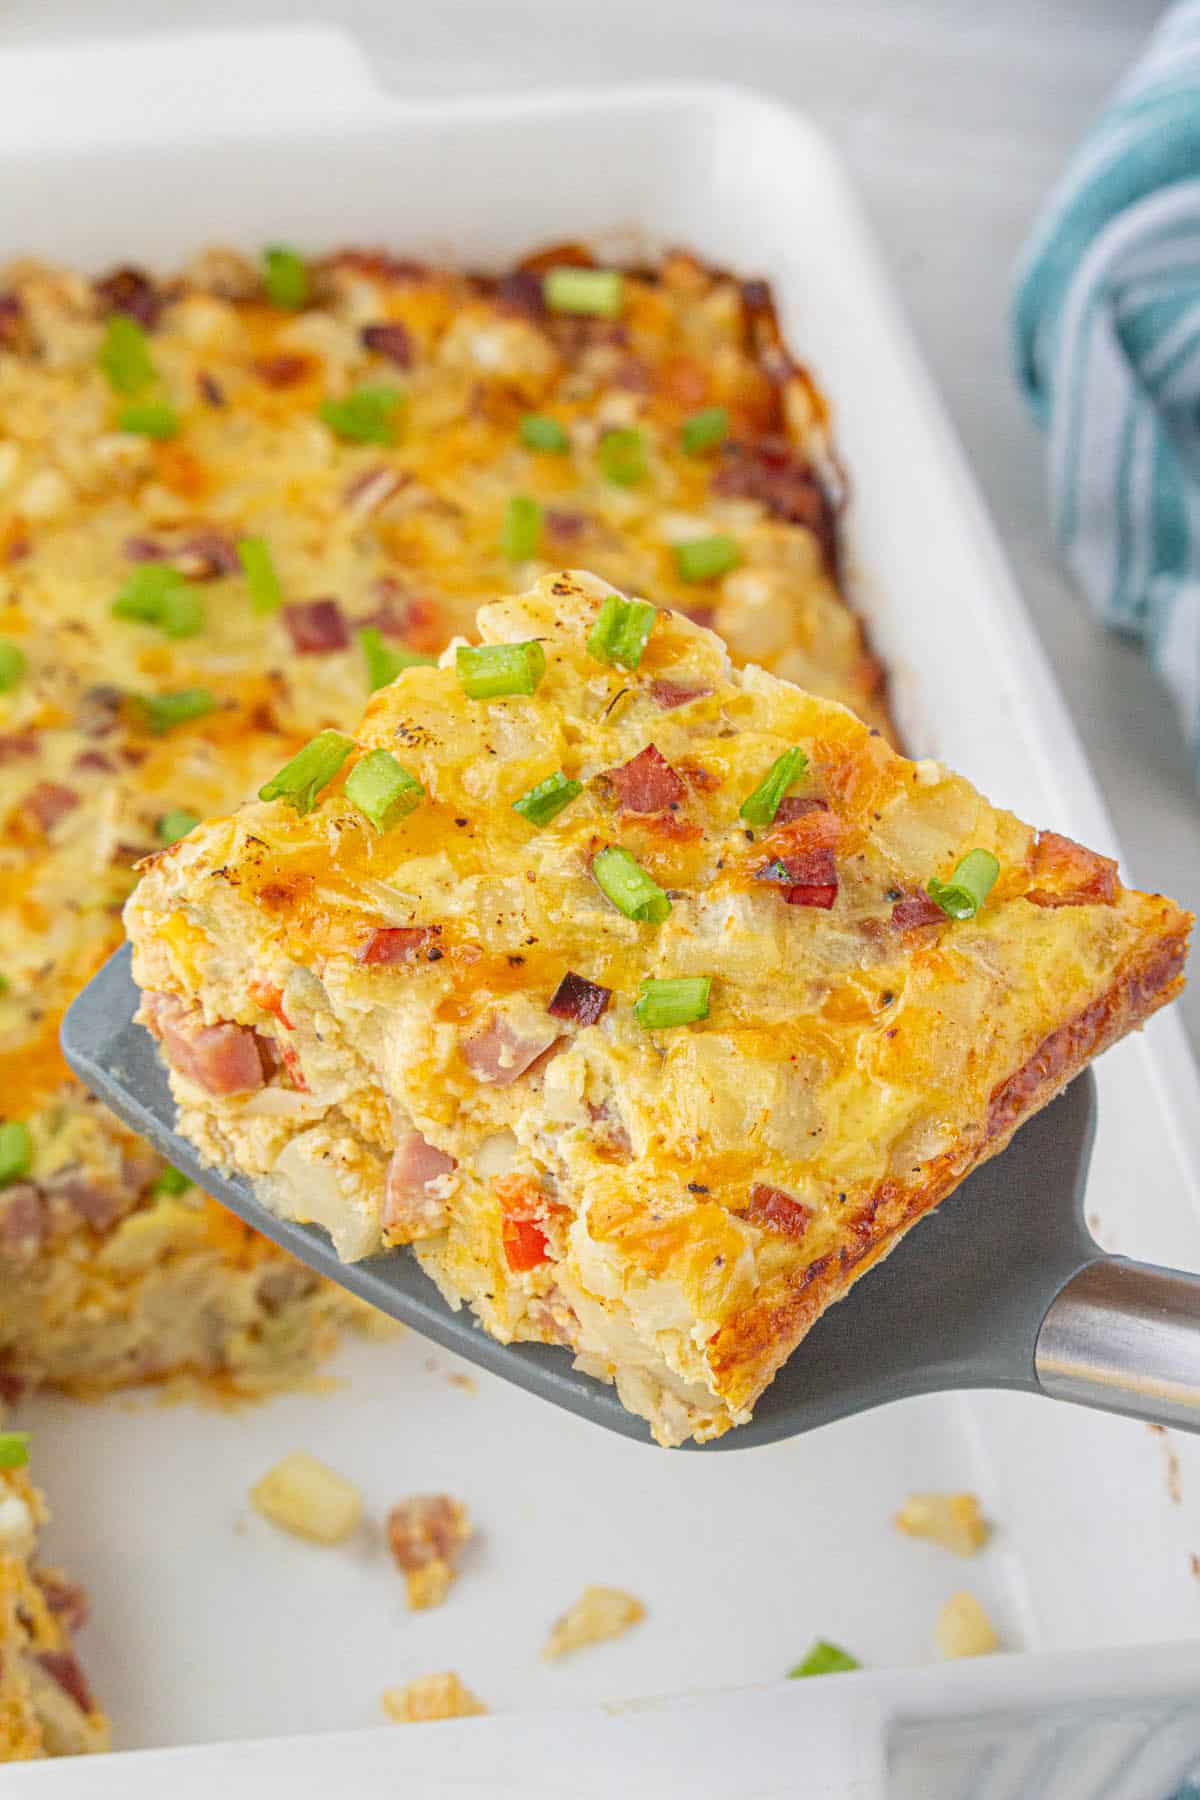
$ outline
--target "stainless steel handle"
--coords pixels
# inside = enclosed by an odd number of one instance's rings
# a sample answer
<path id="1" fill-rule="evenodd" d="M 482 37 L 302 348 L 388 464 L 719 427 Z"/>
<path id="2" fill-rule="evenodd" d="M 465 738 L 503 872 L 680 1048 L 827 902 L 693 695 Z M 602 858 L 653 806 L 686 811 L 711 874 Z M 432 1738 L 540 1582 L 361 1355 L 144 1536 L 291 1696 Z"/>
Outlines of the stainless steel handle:
<path id="1" fill-rule="evenodd" d="M 1200 1277 L 1117 1258 L 1103 1258 L 1085 1266 L 1058 1293 L 1042 1322 L 1035 1348 L 1035 1373 L 1044 1392 L 1050 1397 L 1174 1427 L 1200 1432 Z"/>

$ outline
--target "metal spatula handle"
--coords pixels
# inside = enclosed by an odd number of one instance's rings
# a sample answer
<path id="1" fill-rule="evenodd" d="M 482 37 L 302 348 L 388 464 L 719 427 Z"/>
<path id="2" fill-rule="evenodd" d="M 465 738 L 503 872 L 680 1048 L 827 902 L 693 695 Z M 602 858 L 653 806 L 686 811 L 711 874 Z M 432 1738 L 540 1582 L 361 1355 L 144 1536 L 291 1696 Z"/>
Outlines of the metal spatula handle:
<path id="1" fill-rule="evenodd" d="M 1200 1432 L 1200 1277 L 1119 1258 L 1101 1258 L 1085 1266 L 1067 1282 L 1051 1304 L 1037 1337 L 1034 1371 L 1047 1396 L 1164 1425 Z"/>

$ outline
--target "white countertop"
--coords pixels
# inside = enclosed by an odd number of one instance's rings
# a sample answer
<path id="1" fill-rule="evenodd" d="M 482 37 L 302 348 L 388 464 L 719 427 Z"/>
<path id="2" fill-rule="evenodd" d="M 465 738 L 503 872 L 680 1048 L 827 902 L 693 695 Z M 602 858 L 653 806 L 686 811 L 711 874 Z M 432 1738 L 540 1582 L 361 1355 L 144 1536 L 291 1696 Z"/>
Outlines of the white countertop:
<path id="1" fill-rule="evenodd" d="M 324 16 L 356 32 L 389 88 L 421 95 L 669 75 L 718 77 L 766 90 L 807 109 L 833 136 L 853 169 L 930 363 L 969 453 L 1113 814 L 1131 878 L 1200 908 L 1200 809 L 1181 735 L 1153 675 L 1135 651 L 1100 632 L 1058 569 L 1048 534 L 1040 444 L 1008 377 L 1007 308 L 1013 262 L 1037 207 L 1109 89 L 1130 62 L 1161 9 L 1155 0 L 1009 0 L 997 6 L 964 0 L 592 0 L 440 0 L 419 8 L 402 0 L 327 0 L 299 10 L 293 0 L 173 0 L 169 17 L 176 28 Z M 160 29 L 165 10 L 154 0 L 6 0 L 3 28 L 7 43 Z M 1200 980 L 1182 1003 L 1194 1044 L 1200 1045 Z M 403 236 L 403 195 L 399 195 L 396 236 Z"/>

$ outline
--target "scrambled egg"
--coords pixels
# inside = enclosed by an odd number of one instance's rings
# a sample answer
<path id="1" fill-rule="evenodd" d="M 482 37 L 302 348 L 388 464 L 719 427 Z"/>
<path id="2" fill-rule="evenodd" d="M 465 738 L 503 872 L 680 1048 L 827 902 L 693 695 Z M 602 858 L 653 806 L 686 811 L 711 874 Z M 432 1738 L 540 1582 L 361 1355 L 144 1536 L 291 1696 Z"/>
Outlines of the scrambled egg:
<path id="1" fill-rule="evenodd" d="M 565 1343 L 668 1443 L 713 1437 L 739 1422 L 816 1317 L 1096 1052 L 1178 989 L 1191 919 L 1169 900 L 1122 888 L 1112 862 L 996 809 L 949 771 L 905 760 L 854 714 L 754 667 L 735 669 L 720 639 L 674 610 L 633 609 L 592 575 L 558 574 L 478 614 L 483 645 L 518 646 L 508 691 L 471 695 L 477 652 L 455 647 L 379 692 L 312 789 L 244 806 L 153 857 L 125 912 L 144 1013 L 171 1061 L 181 1127 L 210 1162 L 244 1171 L 269 1209 L 325 1224 L 346 1258 L 407 1242 L 454 1306 L 467 1301 L 496 1338 Z M 362 780 L 381 764 L 421 784 L 416 809 L 372 821 Z M 516 805 L 549 780 L 573 784 L 555 816 L 533 824 Z M 643 621 L 643 641 L 614 661 L 600 614 Z M 981 891 L 964 899 L 965 858 L 991 871 Z M 778 765 L 790 772 L 764 815 L 760 789 Z"/>

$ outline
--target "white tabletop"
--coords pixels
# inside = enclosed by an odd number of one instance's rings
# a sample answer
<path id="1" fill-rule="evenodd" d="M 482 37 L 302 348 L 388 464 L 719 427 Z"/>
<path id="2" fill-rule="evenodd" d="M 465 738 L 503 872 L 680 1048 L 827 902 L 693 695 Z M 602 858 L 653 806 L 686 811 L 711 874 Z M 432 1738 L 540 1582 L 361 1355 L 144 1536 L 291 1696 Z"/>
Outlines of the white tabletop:
<path id="1" fill-rule="evenodd" d="M 332 0 L 298 10 L 294 0 L 173 0 L 169 16 L 176 27 L 321 16 L 348 25 L 362 41 L 386 84 L 400 92 L 430 94 L 667 75 L 721 77 L 766 90 L 809 110 L 836 139 L 856 176 L 924 348 L 969 453 L 1113 813 L 1131 878 L 1200 907 L 1200 815 L 1184 745 L 1160 688 L 1139 655 L 1096 628 L 1057 567 L 1048 532 L 1039 441 L 1008 376 L 1007 307 L 1013 262 L 1041 199 L 1114 82 L 1132 59 L 1161 8 L 1154 0 L 903 0 L 533 0 Z M 6 42 L 117 34 L 162 27 L 161 0 L 6 0 Z M 1199 981 L 1183 1004 L 1194 1042 L 1200 1044 Z"/>

